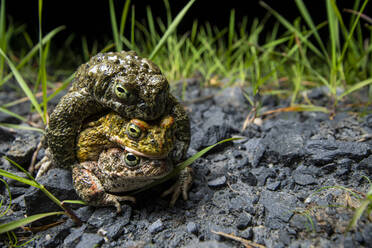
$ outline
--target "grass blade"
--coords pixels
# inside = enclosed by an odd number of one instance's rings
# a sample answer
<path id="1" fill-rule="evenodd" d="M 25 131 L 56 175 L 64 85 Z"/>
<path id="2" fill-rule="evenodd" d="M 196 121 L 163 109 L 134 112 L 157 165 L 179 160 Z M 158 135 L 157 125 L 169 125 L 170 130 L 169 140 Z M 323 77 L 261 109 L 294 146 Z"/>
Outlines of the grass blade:
<path id="1" fill-rule="evenodd" d="M 25 81 L 22 76 L 14 65 L 6 55 L 0 47 L 0 55 L 2 55 L 4 57 L 12 71 L 18 83 L 26 95 L 30 100 L 32 104 L 42 118 L 43 119 L 43 123 L 46 123 L 46 119 L 44 118 L 43 111 L 42 111 L 38 102 L 35 96 L 30 89 Z"/>
<path id="2" fill-rule="evenodd" d="M 314 34 L 314 35 L 320 46 L 325 56 L 327 56 L 327 52 L 325 47 L 323 43 L 312 19 L 305 5 L 302 0 L 295 0 L 297 6 L 306 22 Z"/>
<path id="3" fill-rule="evenodd" d="M 16 67 L 18 70 L 24 66 L 38 51 L 40 45 L 39 43 L 35 46 L 24 56 Z M 66 27 L 62 26 L 61 26 L 54 29 L 45 36 L 42 40 L 42 45 L 46 44 L 48 42 L 58 33 Z M 3 78 L 0 82 L 0 86 L 3 84 L 11 78 L 13 73 L 9 73 L 8 75 Z"/>
<path id="4" fill-rule="evenodd" d="M 113 0 L 109 0 L 109 2 L 110 16 L 112 29 L 114 41 L 116 46 L 116 50 L 119 51 L 123 50 L 122 49 L 122 44 L 120 41 L 119 36 L 119 32 L 117 26 L 115 11 L 115 9 L 114 5 Z"/>
<path id="5" fill-rule="evenodd" d="M 16 124 L 8 123 L 0 123 L 0 127 L 1 126 L 8 128 L 12 128 L 21 130 L 34 131 L 40 132 L 44 134 L 45 134 L 45 131 L 42 129 L 29 126 L 20 125 Z"/>
<path id="6" fill-rule="evenodd" d="M 5 31 L 6 26 L 5 11 L 5 0 L 3 0 L 1 1 L 0 14 L 0 48 L 6 51 L 6 45 L 7 39 L 5 33 L 6 35 L 6 29 Z M 2 56 L 0 59 L 0 79 L 2 79 L 4 70 L 4 59 Z"/>
<path id="7" fill-rule="evenodd" d="M 2 112 L 6 114 L 14 117 L 24 122 L 27 122 L 27 119 L 22 116 L 19 115 L 5 108 L 1 107 L 0 108 L 0 112 Z"/>
<path id="8" fill-rule="evenodd" d="M 6 214 L 9 210 L 12 204 L 12 197 L 10 189 L 8 183 L 4 180 L 0 178 L 0 180 L 5 186 L 7 190 L 9 197 L 9 202 L 8 206 L 5 210 L 0 212 L 0 218 Z M 2 198 L 0 203 L 0 207 L 2 207 L 4 198 Z"/>
<path id="9" fill-rule="evenodd" d="M 149 57 L 150 60 L 153 60 L 156 55 L 159 51 L 160 49 L 165 43 L 168 37 L 173 33 L 180 22 L 195 1 L 196 0 L 190 0 L 188 3 L 180 12 L 176 17 L 172 23 L 171 23 L 161 39 L 160 40 L 154 49 Z"/>
<path id="10" fill-rule="evenodd" d="M 120 34 L 120 37 L 123 37 L 124 35 L 125 26 L 127 17 L 128 15 L 130 3 L 131 2 L 130 0 L 126 0 L 122 13 L 121 18 L 119 34 Z"/>
<path id="11" fill-rule="evenodd" d="M 259 1 L 260 5 L 262 6 L 275 16 L 279 21 L 281 23 L 290 31 L 294 33 L 300 38 L 302 42 L 308 45 L 311 50 L 321 58 L 324 58 L 324 55 L 320 52 L 318 48 L 317 48 L 298 30 L 282 16 L 277 12 L 265 3 L 263 1 Z"/>
<path id="12" fill-rule="evenodd" d="M 340 99 L 341 99 L 345 96 L 359 89 L 372 83 L 372 78 L 369 78 L 369 79 L 362 81 L 358 83 L 357 83 L 351 87 L 343 93 L 337 97 Z"/>
<path id="13" fill-rule="evenodd" d="M 4 170 L 0 169 L 0 175 L 6 177 L 20 182 L 37 188 L 40 188 L 39 183 L 38 185 L 35 181 L 21 177 Z"/>
<path id="14" fill-rule="evenodd" d="M 19 227 L 24 226 L 28 224 L 43 218 L 54 215 L 61 215 L 66 213 L 61 211 L 59 212 L 54 212 L 38 214 L 34 215 L 18 220 L 7 223 L 0 225 L 0 234 L 3 233 L 13 230 Z"/>

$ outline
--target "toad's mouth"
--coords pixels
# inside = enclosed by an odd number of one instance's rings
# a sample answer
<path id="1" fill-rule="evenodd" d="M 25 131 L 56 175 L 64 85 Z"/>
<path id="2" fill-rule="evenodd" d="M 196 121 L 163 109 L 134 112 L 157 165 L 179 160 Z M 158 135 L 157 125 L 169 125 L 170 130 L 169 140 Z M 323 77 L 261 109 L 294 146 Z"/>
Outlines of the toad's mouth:
<path id="1" fill-rule="evenodd" d="M 135 155 L 151 159 L 163 159 L 167 157 L 168 153 L 157 154 L 155 155 L 147 153 L 144 153 L 134 149 L 126 146 L 123 144 L 122 143 L 119 137 L 115 136 L 114 136 L 110 138 L 110 141 L 114 142 L 118 145 L 123 149 L 134 154 Z"/>
<path id="2" fill-rule="evenodd" d="M 134 149 L 127 147 L 121 147 L 124 149 L 128 152 L 130 152 L 138 156 L 139 156 L 151 159 L 163 159 L 167 157 L 167 154 L 155 155 L 148 154 L 140 152 Z"/>

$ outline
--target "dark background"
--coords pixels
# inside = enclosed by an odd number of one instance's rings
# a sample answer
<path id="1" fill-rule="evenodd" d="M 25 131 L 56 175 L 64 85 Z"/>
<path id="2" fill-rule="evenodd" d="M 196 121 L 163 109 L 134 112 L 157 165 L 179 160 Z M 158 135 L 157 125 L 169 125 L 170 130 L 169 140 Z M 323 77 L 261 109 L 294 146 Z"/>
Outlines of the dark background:
<path id="1" fill-rule="evenodd" d="M 63 24 L 67 28 L 54 39 L 55 44 L 62 44 L 69 34 L 74 33 L 76 36 L 75 40 L 81 47 L 81 36 L 86 36 L 89 42 L 96 40 L 100 42 L 111 39 L 112 35 L 108 0 L 93 1 L 83 0 L 65 0 L 61 1 L 51 0 L 44 0 L 43 11 L 43 34 L 45 34 L 54 28 Z M 236 0 L 222 1 L 197 0 L 187 14 L 179 27 L 178 32 L 183 33 L 190 30 L 193 20 L 196 19 L 201 23 L 209 22 L 214 26 L 222 28 L 228 26 L 231 8 L 236 10 L 236 21 L 240 22 L 243 16 L 248 16 L 249 25 L 255 17 L 262 19 L 268 11 L 260 6 L 258 0 L 245 0 L 240 1 Z M 6 12 L 14 24 L 27 24 L 27 31 L 33 40 L 37 42 L 38 36 L 38 0 L 8 0 L 6 3 Z M 135 0 L 130 3 L 135 6 L 136 14 L 136 20 L 146 20 L 146 5 L 150 6 L 154 17 L 160 16 L 165 21 L 165 6 L 162 0 Z M 291 22 L 300 15 L 294 0 L 266 0 L 265 2 L 280 13 Z M 315 22 L 319 23 L 326 20 L 325 0 L 304 0 Z M 188 0 L 170 0 L 170 4 L 173 17 L 187 4 Z M 124 5 L 125 0 L 114 0 L 118 22 Z M 355 1 L 350 0 L 337 1 L 341 11 L 344 8 L 352 8 Z M 271 17 L 266 25 L 266 32 L 270 32 L 270 26 L 276 22 L 275 18 Z M 130 28 L 130 15 L 126 27 L 128 31 Z M 346 18 L 352 14 L 342 12 Z M 368 6 L 365 14 L 369 14 Z"/>

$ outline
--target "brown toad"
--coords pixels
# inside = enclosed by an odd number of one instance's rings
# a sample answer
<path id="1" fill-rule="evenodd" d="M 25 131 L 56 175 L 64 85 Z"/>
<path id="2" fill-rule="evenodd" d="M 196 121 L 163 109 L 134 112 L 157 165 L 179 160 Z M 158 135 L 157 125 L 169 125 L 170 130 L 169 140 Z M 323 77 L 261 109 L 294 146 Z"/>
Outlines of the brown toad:
<path id="1" fill-rule="evenodd" d="M 88 117 L 109 111 L 114 111 L 123 117 L 129 119 L 138 118 L 146 121 L 159 119 L 161 116 L 170 115 L 174 118 L 175 126 L 175 140 L 172 158 L 173 162 L 178 163 L 184 158 L 190 142 L 190 126 L 188 116 L 183 108 L 169 92 L 169 84 L 158 67 L 149 60 L 138 56 L 135 52 L 130 52 L 121 51 L 98 54 L 90 59 L 88 63 L 81 65 L 76 72 L 73 84 L 69 91 L 60 101 L 51 115 L 47 129 L 47 142 L 53 162 L 60 167 L 70 168 L 76 161 L 76 140 L 83 123 Z"/>
<path id="2" fill-rule="evenodd" d="M 115 147 L 121 147 L 139 156 L 147 157 L 153 159 L 165 158 L 174 147 L 174 118 L 170 116 L 167 116 L 161 119 L 160 123 L 151 122 L 147 122 L 137 119 L 127 120 L 114 112 L 110 112 L 94 121 L 92 121 L 83 126 L 86 128 L 79 134 L 77 142 L 77 158 L 79 162 L 88 161 L 97 161 L 100 154 L 104 149 Z"/>
<path id="3" fill-rule="evenodd" d="M 130 201 L 135 202 L 135 197 L 126 195 L 125 196 L 117 194 L 138 189 L 154 182 L 154 180 L 162 178 L 170 173 L 173 168 L 172 163 L 164 159 L 150 159 L 138 156 L 132 153 L 119 148 L 111 148 L 100 153 L 98 161 L 88 161 L 75 164 L 72 169 L 73 183 L 76 191 L 81 198 L 90 205 L 99 206 L 114 205 L 119 213 L 121 209 L 119 201 Z"/>
<path id="4" fill-rule="evenodd" d="M 74 184 L 77 192 L 89 205 L 115 205 L 119 211 L 119 201 L 124 200 L 133 200 L 133 197 L 126 198 L 118 197 L 108 192 L 125 192 L 144 187 L 155 180 L 159 178 L 155 167 L 160 164 L 164 167 L 165 162 L 167 167 L 171 172 L 173 169 L 173 162 L 167 155 L 173 147 L 174 140 L 173 119 L 171 116 L 166 116 L 157 123 L 153 121 L 147 122 L 138 119 L 126 120 L 114 112 L 111 112 L 95 120 L 92 120 L 84 125 L 85 129 L 79 133 L 77 144 L 77 156 L 79 163 L 73 166 Z M 187 193 L 192 183 L 191 168 L 185 168 L 180 174 L 175 184 L 162 195 L 172 194 L 170 205 L 174 205 L 180 194 L 182 193 L 184 200 L 187 200 Z M 146 174 L 149 180 L 144 180 L 142 176 L 138 173 L 127 175 L 131 170 L 126 169 L 130 163 L 135 161 L 140 162 L 154 169 Z M 116 159 L 108 160 L 108 154 L 114 154 Z M 100 185 L 100 188 L 88 186 L 93 184 Z M 156 177 L 152 177 L 151 173 L 155 173 Z M 121 149 L 123 154 L 118 154 Z M 136 180 L 136 175 L 139 175 L 138 180 Z M 108 149 L 113 152 L 105 152 Z M 87 182 L 87 178 L 92 181 Z M 96 195 L 101 196 L 96 199 Z"/>

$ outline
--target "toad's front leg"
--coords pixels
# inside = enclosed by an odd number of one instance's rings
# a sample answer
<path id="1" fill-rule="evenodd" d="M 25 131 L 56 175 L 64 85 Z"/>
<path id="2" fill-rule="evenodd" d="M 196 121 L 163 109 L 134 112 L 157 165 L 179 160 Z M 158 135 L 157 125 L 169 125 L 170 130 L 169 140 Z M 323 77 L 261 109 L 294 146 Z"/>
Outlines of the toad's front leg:
<path id="1" fill-rule="evenodd" d="M 104 187 L 99 179 L 95 176 L 93 172 L 93 168 L 97 168 L 97 162 L 91 161 L 74 165 L 72 170 L 73 184 L 76 191 L 80 198 L 84 200 L 88 205 L 99 206 L 115 206 L 117 210 L 117 214 L 121 212 L 120 201 L 128 201 L 135 202 L 135 198 L 131 196 L 119 196 L 107 193 L 105 191 Z"/>
<path id="2" fill-rule="evenodd" d="M 181 193 L 182 193 L 183 199 L 186 200 L 188 199 L 188 192 L 192 185 L 193 179 L 193 172 L 191 168 L 187 167 L 180 171 L 177 181 L 167 190 L 162 194 L 163 197 L 172 193 L 171 201 L 170 202 L 170 206 L 174 206 Z"/>

